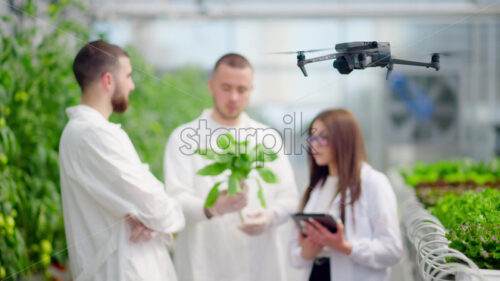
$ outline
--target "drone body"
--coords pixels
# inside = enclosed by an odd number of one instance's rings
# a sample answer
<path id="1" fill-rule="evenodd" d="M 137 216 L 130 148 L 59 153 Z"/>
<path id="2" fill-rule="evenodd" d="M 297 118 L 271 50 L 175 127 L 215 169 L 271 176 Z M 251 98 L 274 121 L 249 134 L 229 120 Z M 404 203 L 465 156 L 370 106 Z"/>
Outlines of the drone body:
<path id="1" fill-rule="evenodd" d="M 386 78 L 388 78 L 393 68 L 394 64 L 410 65 L 415 66 L 421 66 L 433 68 L 437 71 L 440 67 L 440 58 L 438 53 L 432 54 L 431 62 L 429 63 L 396 59 L 391 57 L 390 42 L 375 42 L 377 41 L 365 42 L 360 41 L 358 42 L 352 42 L 336 44 L 335 48 L 337 53 L 306 59 L 304 52 L 305 53 L 311 51 L 297 51 L 297 65 L 305 76 L 307 76 L 307 72 L 305 66 L 307 64 L 327 60 L 334 59 L 333 66 L 336 69 L 342 74 L 349 74 L 355 69 L 364 69 L 368 67 L 386 67 L 388 70 Z M 315 52 L 320 50 L 311 50 Z"/>

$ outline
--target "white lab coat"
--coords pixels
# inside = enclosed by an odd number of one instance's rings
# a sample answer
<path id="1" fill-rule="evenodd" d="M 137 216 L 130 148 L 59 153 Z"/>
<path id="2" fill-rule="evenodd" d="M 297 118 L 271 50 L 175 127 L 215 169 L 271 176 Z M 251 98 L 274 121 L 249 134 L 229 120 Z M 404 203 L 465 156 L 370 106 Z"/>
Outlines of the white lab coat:
<path id="1" fill-rule="evenodd" d="M 398 262 L 402 255 L 402 245 L 397 214 L 397 204 L 391 185 L 386 176 L 372 168 L 369 164 L 364 164 L 361 173 L 361 195 L 354 205 L 355 224 L 352 223 L 352 217 L 351 206 L 346 207 L 345 221 L 345 235 L 347 240 L 353 244 L 352 253 L 348 256 L 325 247 L 322 253 L 330 258 L 331 281 L 388 281 L 390 267 Z M 313 260 L 304 260 L 301 256 L 301 248 L 299 244 L 296 230 L 289 245 L 289 256 L 291 264 L 295 267 L 306 269 L 302 280 L 308 280 L 312 267 Z M 310 198 L 305 207 L 304 212 L 313 212 L 320 193 L 320 188 L 315 188 L 311 193 Z M 340 215 L 339 207 L 341 195 L 337 195 L 328 213 L 339 219 Z M 351 201 L 348 194 L 346 202 Z"/>
<path id="2" fill-rule="evenodd" d="M 165 241 L 168 234 L 178 231 L 185 225 L 181 207 L 171 198 L 167 196 L 163 185 L 150 173 L 148 165 L 141 162 L 129 138 L 119 125 L 108 122 L 99 112 L 85 104 L 66 109 L 70 119 L 63 132 L 60 143 L 60 170 L 63 210 L 71 273 L 74 281 L 95 280 L 157 280 L 168 281 L 177 280 Z M 125 219 L 126 214 L 130 214 L 149 228 L 161 233 L 148 242 L 134 243 L 129 241 L 131 228 Z"/>
<path id="3" fill-rule="evenodd" d="M 204 111 L 198 119 L 177 128 L 170 137 L 167 144 L 164 161 L 164 173 L 166 181 L 167 192 L 181 203 L 186 219 L 186 229 L 180 232 L 175 244 L 174 263 L 180 280 L 187 281 L 239 281 L 286 280 L 285 271 L 286 256 L 285 249 L 281 249 L 276 227 L 287 220 L 291 212 L 295 211 L 298 205 L 298 196 L 292 168 L 282 150 L 277 160 L 265 164 L 274 171 L 281 181 L 277 184 L 267 184 L 261 180 L 267 204 L 267 209 L 276 213 L 277 217 L 263 234 L 256 236 L 249 236 L 236 228 L 241 223 L 237 212 L 207 219 L 203 211 L 205 198 L 215 182 L 228 178 L 229 171 L 215 177 L 209 176 L 200 176 L 196 174 L 199 169 L 213 162 L 198 155 L 190 155 L 180 147 L 192 151 L 198 147 L 198 143 L 187 140 L 188 135 L 201 127 L 198 135 L 203 135 L 202 131 L 205 127 L 202 122 L 206 122 L 208 129 L 214 131 L 213 141 L 217 140 L 215 136 L 229 132 L 225 127 L 215 122 L 211 116 L 212 110 L 208 109 Z M 253 120 L 243 113 L 239 127 L 229 129 L 238 129 L 240 142 L 253 131 L 244 129 L 269 128 Z M 249 202 L 243 213 L 261 208 L 257 196 L 257 183 L 252 178 L 246 181 L 248 188 Z M 281 138 L 273 129 L 266 130 L 281 143 Z M 262 138 L 248 137 L 252 148 L 256 141 L 262 142 Z M 272 147 L 272 137 L 264 137 L 264 142 Z M 255 178 L 258 174 L 252 170 L 250 177 Z M 202 140 L 201 148 L 208 147 Z M 225 189 L 228 185 L 222 185 L 219 189 Z"/>

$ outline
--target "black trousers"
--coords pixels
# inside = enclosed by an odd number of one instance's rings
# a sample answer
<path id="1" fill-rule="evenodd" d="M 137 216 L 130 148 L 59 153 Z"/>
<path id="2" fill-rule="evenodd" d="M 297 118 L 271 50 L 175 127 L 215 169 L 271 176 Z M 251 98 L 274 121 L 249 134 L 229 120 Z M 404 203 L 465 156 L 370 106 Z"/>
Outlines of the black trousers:
<path id="1" fill-rule="evenodd" d="M 310 274 L 309 281 L 330 281 L 330 259 L 326 257 L 321 257 L 323 258 L 317 258 L 314 260 L 314 264 Z"/>

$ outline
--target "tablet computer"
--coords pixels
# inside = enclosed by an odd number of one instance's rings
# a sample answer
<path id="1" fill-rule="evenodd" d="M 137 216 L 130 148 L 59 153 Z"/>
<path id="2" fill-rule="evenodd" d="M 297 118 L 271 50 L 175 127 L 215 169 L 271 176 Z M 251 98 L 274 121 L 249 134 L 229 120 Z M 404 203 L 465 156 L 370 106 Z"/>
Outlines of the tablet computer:
<path id="1" fill-rule="evenodd" d="M 291 216 L 302 233 L 303 234 L 305 235 L 305 229 L 304 224 L 307 223 L 311 223 L 312 218 L 328 229 L 330 232 L 335 233 L 337 232 L 337 225 L 336 221 L 330 214 L 318 213 L 296 213 Z"/>

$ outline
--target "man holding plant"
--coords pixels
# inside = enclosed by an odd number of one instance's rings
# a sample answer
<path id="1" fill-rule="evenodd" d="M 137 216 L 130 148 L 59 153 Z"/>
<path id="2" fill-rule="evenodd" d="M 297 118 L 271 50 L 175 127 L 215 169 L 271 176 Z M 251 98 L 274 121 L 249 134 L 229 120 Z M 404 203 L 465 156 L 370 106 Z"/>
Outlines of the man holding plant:
<path id="1" fill-rule="evenodd" d="M 174 262 L 179 279 L 189 281 L 211 281 L 286 280 L 284 255 L 281 251 L 277 234 L 277 227 L 285 222 L 297 206 L 297 191 L 291 166 L 281 148 L 282 140 L 277 132 L 251 119 L 244 111 L 253 88 L 253 70 L 247 59 L 237 54 L 228 54 L 218 59 L 208 83 L 215 102 L 213 108 L 204 111 L 198 119 L 177 128 L 171 135 L 167 144 L 164 161 L 164 170 L 167 192 L 181 203 L 186 219 L 186 228 L 179 235 L 175 245 Z"/>
<path id="2" fill-rule="evenodd" d="M 128 106 L 128 97 L 134 86 L 131 75 L 132 70 L 127 53 L 120 48 L 102 41 L 95 41 L 87 44 L 80 50 L 74 61 L 73 68 L 75 76 L 82 90 L 81 104 L 67 109 L 69 121 L 64 129 L 60 142 L 60 174 L 64 221 L 69 254 L 69 262 L 72 276 L 74 281 L 101 280 L 152 280 L 173 281 L 177 280 L 175 273 L 164 239 L 184 226 L 184 219 L 181 207 L 165 193 L 163 184 L 154 177 L 146 164 L 142 163 L 125 131 L 119 125 L 107 121 L 112 112 L 124 113 Z"/>

